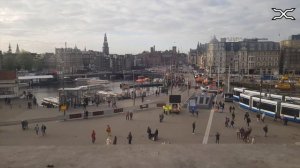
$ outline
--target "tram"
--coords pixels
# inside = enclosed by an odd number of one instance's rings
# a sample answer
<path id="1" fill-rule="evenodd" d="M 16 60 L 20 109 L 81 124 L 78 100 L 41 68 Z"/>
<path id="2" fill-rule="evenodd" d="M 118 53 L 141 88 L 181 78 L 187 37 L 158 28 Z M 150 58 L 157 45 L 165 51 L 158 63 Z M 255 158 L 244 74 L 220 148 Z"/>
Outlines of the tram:
<path id="1" fill-rule="evenodd" d="M 246 88 L 236 88 L 236 86 L 233 90 L 233 95 L 234 101 L 239 101 L 240 97 L 240 94 L 243 93 Z"/>
<path id="2" fill-rule="evenodd" d="M 244 88 L 234 88 L 235 93 L 234 91 L 235 101 L 239 96 L 238 102 L 241 108 L 243 108 L 249 110 L 253 112 L 259 112 L 259 111 L 264 113 L 268 116 L 273 117 L 276 115 L 282 116 L 280 117 L 291 121 L 300 123 L 300 98 L 296 97 L 292 97 L 281 95 L 262 93 L 260 96 L 260 92 L 247 90 Z"/>

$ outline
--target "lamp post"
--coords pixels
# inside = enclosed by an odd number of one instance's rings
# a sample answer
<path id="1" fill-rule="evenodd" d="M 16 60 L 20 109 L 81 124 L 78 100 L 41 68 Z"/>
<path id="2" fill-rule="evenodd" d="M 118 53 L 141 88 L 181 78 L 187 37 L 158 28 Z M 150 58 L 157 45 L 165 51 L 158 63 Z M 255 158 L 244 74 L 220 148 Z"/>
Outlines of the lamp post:
<path id="1" fill-rule="evenodd" d="M 228 86 L 227 91 L 229 94 L 230 88 L 230 70 L 231 68 L 229 64 L 228 78 Z"/>
<path id="2" fill-rule="evenodd" d="M 261 114 L 261 101 L 262 87 L 262 76 L 260 76 L 261 80 L 260 78 L 260 96 L 259 109 L 259 114 Z"/>
<path id="3" fill-rule="evenodd" d="M 133 106 L 135 106 L 135 101 L 136 95 L 135 84 L 134 71 L 135 70 L 132 70 L 133 76 Z"/>

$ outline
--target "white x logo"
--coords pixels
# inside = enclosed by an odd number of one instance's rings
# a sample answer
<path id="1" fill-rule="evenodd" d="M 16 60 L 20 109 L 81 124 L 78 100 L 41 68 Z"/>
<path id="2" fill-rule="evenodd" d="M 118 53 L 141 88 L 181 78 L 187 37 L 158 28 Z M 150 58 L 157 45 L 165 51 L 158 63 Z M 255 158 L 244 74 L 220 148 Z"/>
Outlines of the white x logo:
<path id="1" fill-rule="evenodd" d="M 293 16 L 287 16 L 286 13 L 291 12 L 293 12 L 296 8 L 287 9 L 284 11 L 280 9 L 273 8 L 271 9 L 275 12 L 279 12 L 282 14 L 280 16 L 276 16 L 271 19 L 274 20 L 281 19 L 283 17 L 287 19 L 296 20 Z"/>

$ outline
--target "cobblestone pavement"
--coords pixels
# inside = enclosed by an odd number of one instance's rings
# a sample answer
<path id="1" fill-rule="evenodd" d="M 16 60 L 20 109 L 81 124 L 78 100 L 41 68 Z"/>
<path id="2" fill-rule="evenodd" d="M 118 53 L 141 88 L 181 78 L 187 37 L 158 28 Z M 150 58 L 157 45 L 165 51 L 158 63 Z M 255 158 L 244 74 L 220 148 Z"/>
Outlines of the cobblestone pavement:
<path id="1" fill-rule="evenodd" d="M 231 117 L 228 109 L 230 105 L 234 105 L 236 109 L 236 127 L 246 126 L 243 118 L 245 111 L 239 108 L 238 104 L 225 103 L 225 109 L 223 113 L 214 112 L 208 135 L 208 145 L 202 145 L 210 114 L 212 113 L 210 109 L 200 109 L 198 117 L 192 116 L 187 110 L 183 110 L 179 115 L 166 115 L 163 122 L 159 123 L 159 116 L 162 112 L 162 108 L 153 108 L 135 111 L 132 120 L 125 120 L 125 113 L 98 118 L 83 119 L 70 121 L 62 121 L 38 122 L 39 126 L 44 123 L 47 127 L 45 136 L 35 134 L 34 124 L 30 124 L 28 130 L 22 131 L 19 125 L 4 126 L 0 127 L 0 154 L 1 158 L 0 167 L 45 167 L 49 164 L 53 164 L 57 167 L 155 167 L 259 167 L 298 167 L 299 161 L 297 157 L 300 153 L 299 148 L 300 137 L 299 124 L 289 122 L 289 126 L 283 126 L 281 121 L 275 122 L 267 117 L 265 123 L 256 122 L 254 114 L 250 112 L 252 132 L 251 136 L 255 136 L 257 144 L 247 145 L 236 137 L 236 128 L 228 128 L 224 127 L 225 116 Z M 53 109 L 37 108 L 40 110 L 26 110 L 13 113 L 13 118 L 7 117 L 5 121 L 19 120 L 25 117 L 43 117 L 48 118 L 62 114 Z M 106 128 L 108 124 L 112 127 L 112 137 L 117 136 L 118 140 L 116 146 L 110 145 L 105 145 L 107 137 Z M 158 129 L 158 141 L 149 140 L 146 132 L 148 125 L 154 131 Z M 168 95 L 162 95 L 158 97 L 152 96 L 145 99 L 146 103 L 166 101 Z M 188 92 L 175 87 L 174 94 L 181 94 L 185 101 L 188 97 Z M 131 107 L 132 99 L 118 102 L 118 106 Z M 133 144 L 129 146 L 126 137 L 131 130 L 133 137 Z M 220 145 L 215 145 L 215 135 L 217 131 L 221 133 Z M 269 131 L 268 136 L 264 137 L 262 127 L 268 123 Z M 96 131 L 96 142 L 92 145 L 91 138 L 92 129 Z M 192 134 L 192 122 L 196 122 L 196 132 Z M 192 89 L 189 95 L 193 92 L 198 90 Z M 97 107 L 88 107 L 92 110 Z M 218 100 L 222 100 L 219 95 Z"/>

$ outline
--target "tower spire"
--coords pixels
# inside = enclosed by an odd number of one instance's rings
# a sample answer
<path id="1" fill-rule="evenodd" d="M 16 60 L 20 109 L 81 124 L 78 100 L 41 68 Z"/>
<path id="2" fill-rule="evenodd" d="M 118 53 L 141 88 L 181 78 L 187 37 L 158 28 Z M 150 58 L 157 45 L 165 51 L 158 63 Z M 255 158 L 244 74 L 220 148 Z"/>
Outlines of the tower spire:
<path id="1" fill-rule="evenodd" d="M 20 52 L 18 44 L 17 45 L 16 50 L 16 54 L 19 54 Z"/>
<path id="2" fill-rule="evenodd" d="M 10 42 L 8 48 L 8 53 L 12 53 L 11 46 Z"/>
<path id="3" fill-rule="evenodd" d="M 103 46 L 102 50 L 105 55 L 109 55 L 109 48 L 107 40 L 107 36 L 105 32 L 104 39 Z"/>

